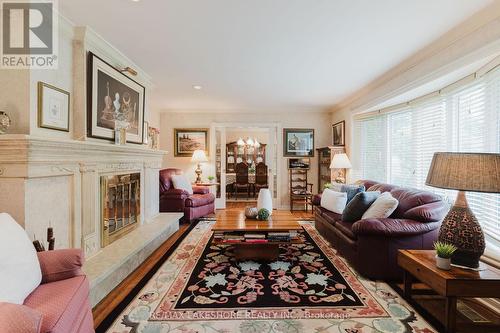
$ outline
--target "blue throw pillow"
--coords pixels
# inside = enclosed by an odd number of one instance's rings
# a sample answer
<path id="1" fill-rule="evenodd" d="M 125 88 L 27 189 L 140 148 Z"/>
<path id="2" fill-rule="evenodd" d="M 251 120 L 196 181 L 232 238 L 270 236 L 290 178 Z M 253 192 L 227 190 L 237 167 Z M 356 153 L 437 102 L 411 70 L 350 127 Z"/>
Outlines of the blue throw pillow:
<path id="1" fill-rule="evenodd" d="M 361 219 L 365 212 L 380 195 L 380 191 L 369 191 L 365 192 L 361 192 L 355 195 L 353 199 L 348 203 L 343 212 L 342 217 L 342 221 L 349 222 L 353 223 Z"/>
<path id="2" fill-rule="evenodd" d="M 345 192 L 347 195 L 347 203 L 349 203 L 354 197 L 357 194 L 365 191 L 365 186 L 363 185 L 351 185 L 335 183 L 331 184 L 328 188 L 338 192 Z"/>

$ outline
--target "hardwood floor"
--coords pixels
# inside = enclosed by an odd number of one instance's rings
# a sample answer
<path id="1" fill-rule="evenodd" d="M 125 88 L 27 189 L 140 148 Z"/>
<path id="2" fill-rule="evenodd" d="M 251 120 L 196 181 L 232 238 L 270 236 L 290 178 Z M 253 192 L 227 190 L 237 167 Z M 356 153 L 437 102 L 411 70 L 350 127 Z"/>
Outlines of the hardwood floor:
<path id="1" fill-rule="evenodd" d="M 123 311 L 120 308 L 128 297 L 145 277 L 149 279 L 153 272 L 163 263 L 165 254 L 170 251 L 175 247 L 178 240 L 190 230 L 190 225 L 186 224 L 181 224 L 179 230 L 166 241 L 132 273 L 123 281 L 108 295 L 98 304 L 93 308 L 94 327 L 98 328 L 102 324 L 107 327 L 110 323 L 105 322 L 114 311 Z M 227 213 L 234 215 L 234 212 L 243 210 L 246 206 L 255 205 L 254 203 L 242 202 L 229 202 L 226 209 L 221 210 L 217 210 L 215 216 L 218 218 L 224 219 Z M 310 212 L 305 212 L 297 211 L 292 213 L 287 210 L 274 210 L 272 216 L 292 216 L 297 219 L 312 219 L 314 215 Z M 97 331 L 104 331 L 100 329 Z"/>

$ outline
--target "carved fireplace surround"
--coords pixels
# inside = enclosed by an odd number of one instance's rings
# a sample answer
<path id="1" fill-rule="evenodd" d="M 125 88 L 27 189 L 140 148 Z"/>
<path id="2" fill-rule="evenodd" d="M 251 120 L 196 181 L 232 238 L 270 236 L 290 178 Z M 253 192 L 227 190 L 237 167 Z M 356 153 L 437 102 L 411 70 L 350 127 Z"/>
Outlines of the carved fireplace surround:
<path id="1" fill-rule="evenodd" d="M 54 228 L 56 248 L 77 247 L 83 248 L 88 259 L 100 251 L 102 238 L 101 231 L 101 208 L 100 187 L 101 177 L 136 173 L 140 174 L 140 211 L 138 224 L 146 224 L 159 214 L 158 174 L 165 152 L 148 149 L 140 145 L 119 146 L 105 142 L 68 140 L 64 141 L 44 138 L 36 138 L 24 135 L 5 135 L 0 138 L 0 211 L 9 212 L 19 223 L 23 225 L 30 236 L 43 239 L 49 224 Z"/>

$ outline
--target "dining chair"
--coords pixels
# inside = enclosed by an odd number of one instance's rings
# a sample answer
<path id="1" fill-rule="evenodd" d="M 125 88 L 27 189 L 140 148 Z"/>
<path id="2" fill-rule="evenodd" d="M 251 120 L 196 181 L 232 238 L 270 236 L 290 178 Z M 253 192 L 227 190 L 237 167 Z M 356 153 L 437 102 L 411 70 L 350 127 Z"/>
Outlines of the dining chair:
<path id="1" fill-rule="evenodd" d="M 241 162 L 237 164 L 236 165 L 235 169 L 236 175 L 236 180 L 233 184 L 233 193 L 236 200 L 239 189 L 246 189 L 247 193 L 247 200 L 248 198 L 250 193 L 250 189 L 248 173 L 248 166 L 245 162 Z"/>
<path id="2" fill-rule="evenodd" d="M 253 196 L 255 197 L 258 192 L 259 192 L 261 188 L 268 188 L 268 168 L 266 164 L 262 162 L 261 162 L 256 165 L 255 183 L 253 185 Z"/>

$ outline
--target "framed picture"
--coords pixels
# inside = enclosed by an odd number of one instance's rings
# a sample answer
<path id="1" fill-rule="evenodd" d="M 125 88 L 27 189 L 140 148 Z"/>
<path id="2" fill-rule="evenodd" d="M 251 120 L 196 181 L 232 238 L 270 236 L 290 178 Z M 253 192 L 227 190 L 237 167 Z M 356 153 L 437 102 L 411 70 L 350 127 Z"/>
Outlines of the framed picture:
<path id="1" fill-rule="evenodd" d="M 309 169 L 310 167 L 310 159 L 308 158 L 289 158 L 288 161 L 288 169 Z"/>
<path id="2" fill-rule="evenodd" d="M 119 121 L 123 124 L 128 124 L 127 133 L 127 142 L 137 143 L 141 144 L 143 141 L 144 123 L 144 111 L 145 87 L 141 85 L 126 75 L 117 70 L 94 54 L 89 51 L 88 60 L 88 91 L 87 130 L 90 137 L 114 140 L 114 135 L 115 121 Z"/>
<path id="3" fill-rule="evenodd" d="M 40 127 L 69 132 L 69 126 L 70 118 L 69 114 L 70 106 L 70 93 L 61 89 L 43 82 L 38 82 L 38 126 Z"/>
<path id="4" fill-rule="evenodd" d="M 283 131 L 283 151 L 285 157 L 314 157 L 314 129 L 288 129 L 284 128 Z"/>
<path id="5" fill-rule="evenodd" d="M 205 150 L 207 157 L 209 154 L 209 129 L 205 128 L 190 128 L 186 129 L 174 129 L 174 156 L 178 157 L 187 156 L 191 157 L 195 150 Z"/>
<path id="6" fill-rule="evenodd" d="M 345 146 L 345 121 L 342 121 L 337 123 L 332 126 L 333 146 Z"/>

